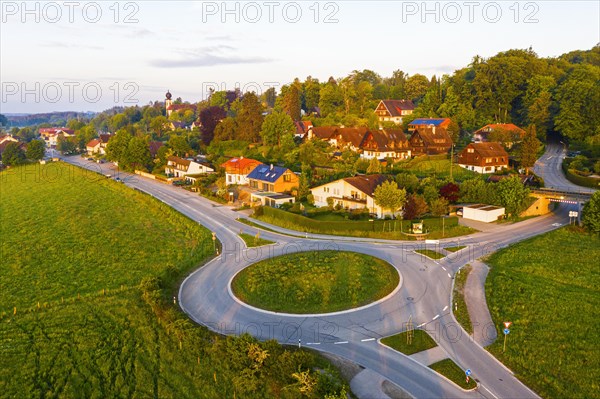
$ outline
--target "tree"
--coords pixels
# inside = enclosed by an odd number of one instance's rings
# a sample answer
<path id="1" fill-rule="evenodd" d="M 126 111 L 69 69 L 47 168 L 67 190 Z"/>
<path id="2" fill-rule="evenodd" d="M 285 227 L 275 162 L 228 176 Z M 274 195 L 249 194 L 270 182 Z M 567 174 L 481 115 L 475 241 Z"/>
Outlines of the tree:
<path id="1" fill-rule="evenodd" d="M 449 204 L 447 199 L 443 197 L 440 197 L 440 198 L 433 200 L 430 205 L 430 210 L 432 215 L 437 216 L 442 216 L 448 213 L 448 206 Z"/>
<path id="2" fill-rule="evenodd" d="M 301 116 L 301 111 L 300 92 L 298 88 L 298 85 L 294 83 L 288 89 L 285 95 L 283 103 L 283 108 L 284 112 L 290 116 L 293 121 L 299 121 Z"/>
<path id="3" fill-rule="evenodd" d="M 417 189 L 419 184 L 419 180 L 414 174 L 410 173 L 399 173 L 395 179 L 399 186 L 406 189 L 408 193 L 409 192 L 413 192 Z"/>
<path id="4" fill-rule="evenodd" d="M 430 83 L 427 77 L 420 74 L 416 74 L 409 77 L 406 81 L 404 88 L 406 93 L 406 97 L 411 100 L 418 102 L 424 97 L 428 89 Z"/>
<path id="5" fill-rule="evenodd" d="M 58 137 L 56 149 L 62 153 L 63 154 L 71 154 L 75 152 L 77 148 L 77 144 L 72 140 L 69 138 L 65 138 L 65 137 L 61 135 Z"/>
<path id="6" fill-rule="evenodd" d="M 125 130 L 118 130 L 109 140 L 107 144 L 106 151 L 106 155 L 107 159 L 121 163 L 125 160 L 124 155 L 125 157 L 129 142 L 131 139 L 131 135 Z"/>
<path id="7" fill-rule="evenodd" d="M 521 161 L 521 166 L 526 168 L 527 174 L 529 174 L 529 169 L 534 166 L 537 159 L 537 155 L 539 151 L 541 143 L 537 138 L 536 129 L 535 125 L 531 125 L 527 128 L 525 136 L 521 145 L 520 153 Z"/>
<path id="8" fill-rule="evenodd" d="M 445 185 L 441 187 L 439 191 L 440 195 L 448 201 L 452 203 L 456 202 L 457 201 L 459 197 L 460 187 L 456 184 L 452 182 L 450 182 Z"/>
<path id="9" fill-rule="evenodd" d="M 600 191 L 596 191 L 592 196 L 589 201 L 585 204 L 583 209 L 582 218 L 583 224 L 586 229 L 593 234 L 600 235 Z"/>
<path id="10" fill-rule="evenodd" d="M 272 88 L 267 89 L 264 94 L 264 99 L 265 103 L 268 108 L 272 108 L 275 106 L 275 102 L 277 97 L 276 90 L 274 87 L 270 87 Z"/>
<path id="11" fill-rule="evenodd" d="M 153 118 L 150 123 L 150 127 L 157 137 L 162 137 L 165 132 L 169 129 L 168 126 L 168 121 L 166 117 L 161 115 Z"/>
<path id="12" fill-rule="evenodd" d="M 185 137 L 180 135 L 172 134 L 168 142 L 168 145 L 172 150 L 174 154 L 181 157 L 187 155 L 191 150 L 191 148 Z"/>
<path id="13" fill-rule="evenodd" d="M 125 156 L 126 164 L 127 165 L 136 170 L 143 169 L 147 170 L 152 161 L 152 159 L 149 148 L 149 141 L 147 136 L 142 137 L 134 137 L 129 141 Z"/>
<path id="14" fill-rule="evenodd" d="M 428 209 L 427 204 L 424 198 L 417 194 L 412 194 L 407 197 L 403 218 L 407 220 L 413 220 L 419 218 L 426 213 Z"/>
<path id="15" fill-rule="evenodd" d="M 463 181 L 460 186 L 460 199 L 462 202 L 466 202 L 490 204 L 494 204 L 498 202 L 496 192 L 491 184 L 485 182 L 481 177 L 476 177 L 474 178 Z"/>
<path id="16" fill-rule="evenodd" d="M 366 172 L 369 174 L 381 173 L 382 171 L 381 162 L 376 158 L 372 158 L 369 162 Z"/>
<path id="17" fill-rule="evenodd" d="M 8 126 L 8 120 L 5 115 L 1 114 L 0 115 L 0 127 L 4 127 Z"/>
<path id="18" fill-rule="evenodd" d="M 529 194 L 529 189 L 525 187 L 518 176 L 514 176 L 504 179 L 495 184 L 499 202 L 506 210 L 506 212 L 509 216 L 516 217 L 520 212 L 524 210 L 526 204 L 526 200 Z"/>
<path id="19" fill-rule="evenodd" d="M 328 83 L 321 87 L 319 94 L 319 106 L 322 116 L 326 116 L 330 114 L 333 114 L 339 110 L 343 104 L 343 98 L 340 90 L 338 86 L 335 81 L 330 79 Z"/>
<path id="20" fill-rule="evenodd" d="M 262 125 L 261 133 L 260 133 L 264 144 L 272 146 L 276 145 L 280 148 L 284 147 L 289 149 L 293 144 L 293 138 L 295 130 L 295 126 L 294 123 L 289 115 L 285 113 L 275 111 L 266 117 Z"/>
<path id="21" fill-rule="evenodd" d="M 40 160 L 44 157 L 45 151 L 45 144 L 43 140 L 33 140 L 27 144 L 27 158 L 31 160 Z"/>
<path id="22" fill-rule="evenodd" d="M 376 187 L 373 196 L 376 204 L 385 210 L 386 209 L 390 210 L 394 215 L 404 205 L 406 198 L 406 191 L 404 188 L 400 189 L 395 181 L 386 181 Z"/>
<path id="23" fill-rule="evenodd" d="M 447 128 L 447 132 L 450 136 L 452 140 L 452 141 L 455 145 L 458 141 L 460 134 L 460 129 L 458 124 L 452 120 L 450 120 L 450 122 Z"/>
<path id="24" fill-rule="evenodd" d="M 20 143 L 10 141 L 6 146 L 2 155 L 2 160 L 3 164 L 10 166 L 16 166 L 20 165 L 24 163 L 26 158 L 24 152 L 21 147 Z"/>
<path id="25" fill-rule="evenodd" d="M 231 117 L 227 117 L 218 123 L 214 130 L 214 135 L 213 140 L 218 141 L 226 141 L 235 139 L 235 134 L 237 126 L 234 118 Z"/>
<path id="26" fill-rule="evenodd" d="M 263 121 L 262 108 L 256 94 L 251 92 L 245 94 L 240 103 L 240 109 L 237 115 L 236 120 L 238 127 L 238 132 L 237 139 L 254 143 L 258 142 Z"/>
<path id="27" fill-rule="evenodd" d="M 214 132 L 216 127 L 220 121 L 226 117 L 226 113 L 224 109 L 218 106 L 211 106 L 206 108 L 201 111 L 199 117 L 201 124 L 200 131 L 201 129 L 201 139 L 205 145 L 209 145 L 214 137 Z"/>

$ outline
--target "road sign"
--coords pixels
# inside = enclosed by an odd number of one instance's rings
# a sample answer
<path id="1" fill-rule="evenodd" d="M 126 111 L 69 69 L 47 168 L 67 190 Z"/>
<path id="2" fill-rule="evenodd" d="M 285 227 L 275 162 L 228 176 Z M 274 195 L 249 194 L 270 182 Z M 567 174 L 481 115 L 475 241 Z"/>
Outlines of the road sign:
<path id="1" fill-rule="evenodd" d="M 435 245 L 439 244 L 439 240 L 425 240 L 425 243 L 428 244 L 437 244 Z"/>
<path id="2" fill-rule="evenodd" d="M 465 373 L 467 377 L 471 375 L 472 373 L 473 372 L 469 369 L 468 368 L 465 372 Z"/>
<path id="3" fill-rule="evenodd" d="M 507 328 L 506 327 L 503 331 L 504 335 L 508 335 L 510 332 L 511 331 Z"/>
<path id="4" fill-rule="evenodd" d="M 503 323 L 505 328 L 508 329 L 512 324 L 512 322 L 508 321 L 504 322 Z"/>

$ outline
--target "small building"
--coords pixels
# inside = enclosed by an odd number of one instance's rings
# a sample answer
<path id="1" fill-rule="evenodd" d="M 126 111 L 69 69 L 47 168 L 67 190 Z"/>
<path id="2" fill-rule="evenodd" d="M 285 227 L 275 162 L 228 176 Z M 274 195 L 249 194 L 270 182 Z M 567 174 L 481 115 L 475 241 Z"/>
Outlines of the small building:
<path id="1" fill-rule="evenodd" d="M 221 165 L 221 167 L 225 169 L 225 173 L 226 183 L 229 185 L 235 184 L 240 185 L 246 185 L 250 183 L 247 177 L 250 172 L 260 165 L 264 165 L 260 162 L 256 160 L 248 158 L 241 157 L 237 158 L 232 158 Z"/>
<path id="2" fill-rule="evenodd" d="M 296 130 L 295 135 L 295 137 L 303 138 L 307 136 L 309 129 L 313 127 L 313 125 L 311 121 L 296 121 L 298 122 L 294 122 Z"/>
<path id="3" fill-rule="evenodd" d="M 48 147 L 54 147 L 57 145 L 59 137 L 74 137 L 75 135 L 74 130 L 66 128 L 40 128 L 39 132 L 42 138 L 45 142 Z"/>
<path id="4" fill-rule="evenodd" d="M 86 148 L 88 155 L 91 155 L 100 153 L 101 147 L 101 141 L 98 139 L 93 139 L 86 144 Z"/>
<path id="5" fill-rule="evenodd" d="M 499 143 L 495 142 L 487 142 L 485 143 L 471 143 L 460 152 L 458 156 L 458 165 L 464 168 L 479 173 L 494 173 L 503 169 L 508 168 L 509 155 Z"/>
<path id="6" fill-rule="evenodd" d="M 251 194 L 251 202 L 255 203 L 260 202 L 264 206 L 268 206 L 278 208 L 282 205 L 286 203 L 295 203 L 295 197 L 291 195 L 279 193 L 267 192 L 255 192 Z"/>
<path id="7" fill-rule="evenodd" d="M 497 124 L 489 124 L 481 128 L 473 133 L 473 142 L 485 142 L 496 141 L 501 142 L 509 148 L 515 143 L 521 142 L 525 135 L 525 131 L 512 123 L 501 123 Z"/>
<path id="8" fill-rule="evenodd" d="M 463 218 L 473 220 L 489 223 L 497 221 L 500 218 L 505 214 L 505 208 L 491 205 L 481 204 L 474 204 L 474 205 L 463 206 Z"/>
<path id="9" fill-rule="evenodd" d="M 292 171 L 286 168 L 272 165 L 268 166 L 261 164 L 253 169 L 247 176 L 249 186 L 260 191 L 280 193 L 290 193 L 293 189 L 298 187 L 299 183 L 299 177 Z"/>
<path id="10" fill-rule="evenodd" d="M 375 215 L 379 218 L 392 214 L 392 212 L 386 212 L 380 206 L 376 205 L 373 195 L 376 188 L 388 178 L 381 174 L 375 174 L 373 175 L 363 175 L 341 179 L 316 187 L 311 189 L 311 193 L 314 197 L 314 202 L 315 206 L 320 207 L 328 206 L 328 197 L 333 201 L 333 206 L 339 205 L 348 210 L 357 209 L 367 209 L 370 213 Z"/>
<path id="11" fill-rule="evenodd" d="M 380 122 L 385 122 L 389 121 L 394 123 L 398 125 L 402 123 L 402 118 L 413 113 L 415 106 L 412 101 L 408 100 L 381 100 L 374 112 L 378 117 Z"/>
<path id="12" fill-rule="evenodd" d="M 413 132 L 409 140 L 410 145 L 413 155 L 428 155 L 443 154 L 448 152 L 452 146 L 452 140 L 446 129 L 434 127 L 429 127 L 419 128 Z"/>
<path id="13" fill-rule="evenodd" d="M 411 132 L 420 128 L 431 127 L 437 127 L 447 129 L 451 122 L 451 118 L 417 118 L 408 124 L 408 128 L 409 132 Z"/>
<path id="14" fill-rule="evenodd" d="M 174 156 L 169 156 L 167 164 L 165 168 L 165 173 L 168 176 L 180 178 L 186 178 L 186 176 L 191 175 L 195 176 L 197 175 L 213 173 L 214 172 L 214 168 L 208 164 L 203 162 L 198 162 L 194 160 L 189 159 L 185 159 Z"/>

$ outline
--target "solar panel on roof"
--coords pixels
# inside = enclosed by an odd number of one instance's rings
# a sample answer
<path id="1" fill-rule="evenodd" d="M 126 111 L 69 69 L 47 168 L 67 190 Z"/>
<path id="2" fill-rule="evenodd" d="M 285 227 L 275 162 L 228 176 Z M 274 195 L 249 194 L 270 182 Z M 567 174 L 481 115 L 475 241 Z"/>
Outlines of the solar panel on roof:
<path id="1" fill-rule="evenodd" d="M 267 167 L 263 167 L 259 170 L 259 174 L 260 172 L 261 174 L 266 172 L 268 169 Z"/>

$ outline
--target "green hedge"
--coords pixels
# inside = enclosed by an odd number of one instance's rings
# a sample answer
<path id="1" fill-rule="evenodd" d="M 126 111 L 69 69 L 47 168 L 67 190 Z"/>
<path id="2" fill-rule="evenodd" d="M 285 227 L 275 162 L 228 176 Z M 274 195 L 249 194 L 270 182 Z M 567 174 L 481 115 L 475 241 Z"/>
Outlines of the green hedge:
<path id="1" fill-rule="evenodd" d="M 585 187 L 595 188 L 599 188 L 600 179 L 582 176 L 576 173 L 571 169 L 569 169 L 566 161 L 563 161 L 562 168 L 564 172 L 567 179 L 571 182 L 577 185 Z"/>
<path id="2" fill-rule="evenodd" d="M 396 231 L 400 231 L 401 226 L 404 231 L 409 230 L 409 221 L 393 220 L 382 220 L 376 219 L 372 221 L 321 221 L 312 219 L 296 214 L 279 209 L 270 207 L 264 207 L 263 211 L 265 216 L 284 223 L 278 223 L 280 226 L 293 228 L 297 230 L 318 233 L 330 234 L 334 231 L 338 232 L 359 231 L 365 232 L 378 231 L 387 231 L 395 227 Z M 431 218 L 429 219 L 423 219 L 424 227 L 432 231 L 442 229 L 442 222 L 441 218 Z M 458 225 L 458 217 L 451 217 L 445 219 L 445 227 L 448 228 Z"/>

